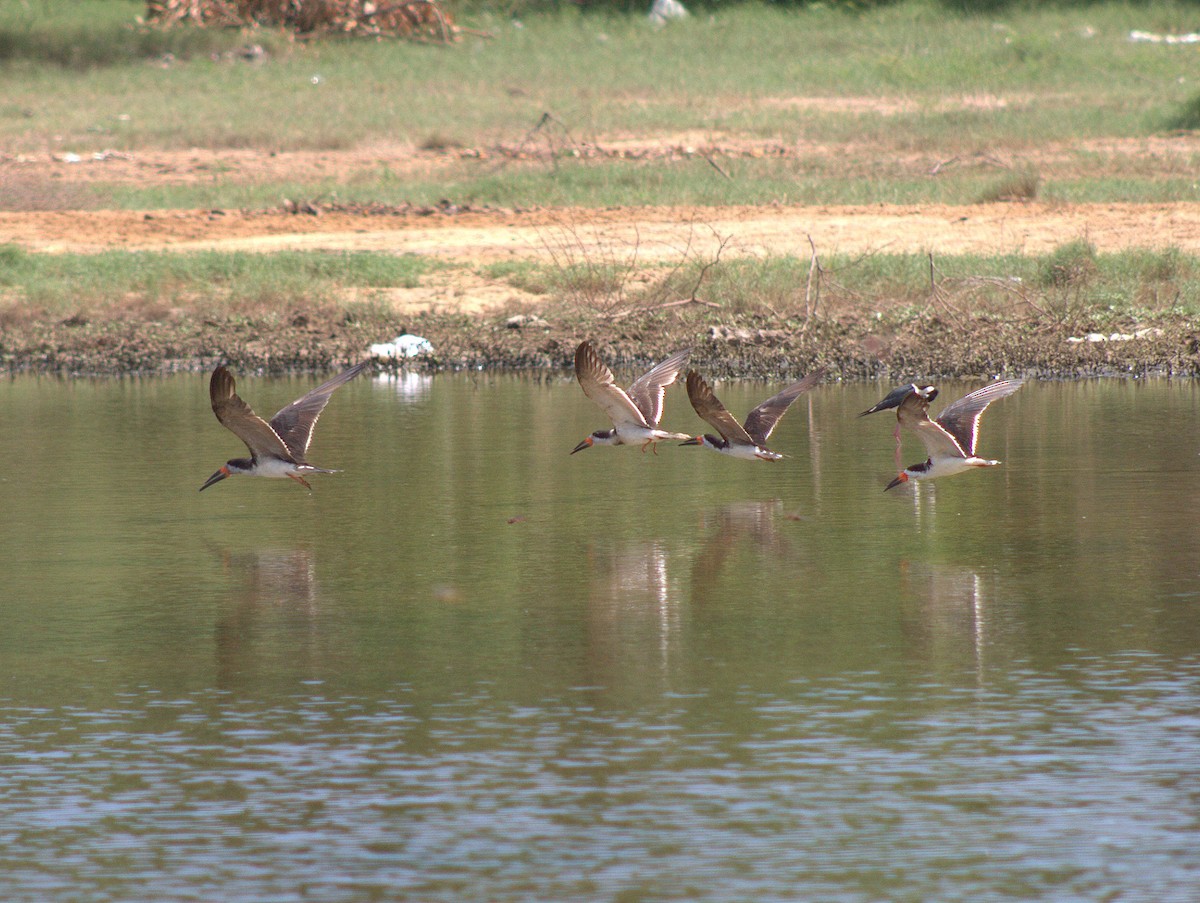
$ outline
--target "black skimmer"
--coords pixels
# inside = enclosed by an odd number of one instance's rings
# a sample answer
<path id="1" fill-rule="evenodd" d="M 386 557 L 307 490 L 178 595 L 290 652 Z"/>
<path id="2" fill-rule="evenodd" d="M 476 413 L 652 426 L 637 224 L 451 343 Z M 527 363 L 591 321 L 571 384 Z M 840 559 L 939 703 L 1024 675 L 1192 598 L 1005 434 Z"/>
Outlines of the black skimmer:
<path id="1" fill-rule="evenodd" d="M 331 473 L 336 472 L 310 465 L 305 459 L 316 422 L 334 391 L 370 366 L 371 361 L 364 361 L 327 381 L 277 412 L 268 423 L 260 417 L 236 394 L 234 376 L 222 365 L 215 369 L 210 380 L 210 397 L 212 408 L 219 422 L 241 439 L 249 449 L 251 458 L 230 459 L 200 487 L 200 491 L 232 475 L 245 475 L 276 478 L 290 478 L 311 490 L 311 485 L 301 476 L 306 473 Z"/>
<path id="2" fill-rule="evenodd" d="M 686 382 L 687 392 L 692 405 L 698 415 L 718 431 L 720 437 L 707 434 L 689 438 L 680 445 L 700 445 L 733 457 L 755 460 L 777 461 L 785 457 L 767 448 L 765 443 L 780 420 L 797 397 L 815 386 L 825 374 L 825 368 L 820 368 L 760 404 L 747 415 L 744 426 L 739 423 L 716 397 L 709 386 L 696 371 L 689 371 Z"/>
<path id="3" fill-rule="evenodd" d="M 674 382 L 690 354 L 690 348 L 677 352 L 634 381 L 627 392 L 617 386 L 612 372 L 601 360 L 589 341 L 584 341 L 578 346 L 575 356 L 576 376 L 585 394 L 605 412 L 613 424 L 613 429 L 597 431 L 585 438 L 573 449 L 572 454 L 595 445 L 610 446 L 640 444 L 643 452 L 651 445 L 656 455 L 658 441 L 688 438 L 687 434 L 664 431 L 657 427 L 662 416 L 665 388 Z"/>
<path id="4" fill-rule="evenodd" d="M 920 437 L 928 453 L 927 461 L 905 468 L 885 487 L 885 491 L 910 480 L 919 481 L 958 474 L 972 468 L 997 466 L 1001 461 L 980 458 L 975 455 L 981 416 L 991 403 L 1014 393 L 1024 384 L 1022 378 L 994 382 L 961 398 L 947 406 L 934 421 L 928 417 L 928 407 L 938 394 L 937 387 L 909 385 L 897 388 L 877 404 L 858 416 L 896 408 L 898 425 L 911 429 Z"/>

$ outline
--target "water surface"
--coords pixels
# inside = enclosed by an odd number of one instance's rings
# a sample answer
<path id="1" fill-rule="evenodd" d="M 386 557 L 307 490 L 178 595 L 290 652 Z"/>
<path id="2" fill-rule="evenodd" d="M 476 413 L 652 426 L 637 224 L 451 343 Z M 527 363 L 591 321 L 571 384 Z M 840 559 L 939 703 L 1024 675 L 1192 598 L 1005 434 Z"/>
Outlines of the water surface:
<path id="1" fill-rule="evenodd" d="M 0 882 L 7 900 L 665 899 L 1193 899 L 1200 882 L 1200 435 L 1195 384 L 1158 382 L 1033 383 L 987 411 L 980 452 L 1005 464 L 925 486 L 882 492 L 893 473 L 892 416 L 855 417 L 890 387 L 827 384 L 799 401 L 771 439 L 790 458 L 776 465 L 729 460 L 699 448 L 569 450 L 605 421 L 570 379 L 482 376 L 359 380 L 338 391 L 318 426 L 310 457 L 343 473 L 314 477 L 312 494 L 289 482 L 233 478 L 198 494 L 211 471 L 245 449 L 211 417 L 204 376 L 92 382 L 23 377 L 0 384 L 2 612 L 0 639 Z M 238 390 L 264 415 L 308 390 L 317 380 L 240 377 Z M 740 416 L 778 386 L 720 383 L 716 392 Z M 699 430 L 681 387 L 667 394 L 667 428 Z M 943 401 L 976 386 L 945 384 Z M 923 456 L 909 438 L 904 463 Z"/>

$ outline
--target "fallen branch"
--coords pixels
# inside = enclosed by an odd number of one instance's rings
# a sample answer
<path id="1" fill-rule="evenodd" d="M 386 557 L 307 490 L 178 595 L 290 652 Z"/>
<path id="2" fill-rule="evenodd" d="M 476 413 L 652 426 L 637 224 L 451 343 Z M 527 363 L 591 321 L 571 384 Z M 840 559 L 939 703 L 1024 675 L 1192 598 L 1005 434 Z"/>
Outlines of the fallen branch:
<path id="1" fill-rule="evenodd" d="M 732 181 L 734 179 L 730 175 L 715 162 L 710 154 L 701 151 L 701 156 L 721 175 L 728 180 Z"/>
<path id="2" fill-rule="evenodd" d="M 272 26 L 290 29 L 298 34 L 329 33 L 350 33 L 377 37 L 387 35 L 445 44 L 453 43 L 461 32 L 449 13 L 440 7 L 438 0 L 408 0 L 378 5 L 360 0 L 188 0 L 147 0 L 144 22 L 161 27 L 170 27 L 188 23 L 204 27 L 251 27 Z"/>

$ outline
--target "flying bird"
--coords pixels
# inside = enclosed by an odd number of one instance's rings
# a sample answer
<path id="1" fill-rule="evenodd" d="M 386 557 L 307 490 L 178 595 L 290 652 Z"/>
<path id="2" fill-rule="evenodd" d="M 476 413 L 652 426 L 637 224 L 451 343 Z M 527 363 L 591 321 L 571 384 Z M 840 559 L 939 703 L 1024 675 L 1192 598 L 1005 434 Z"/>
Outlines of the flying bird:
<path id="1" fill-rule="evenodd" d="M 677 352 L 635 380 L 627 391 L 617 386 L 613 375 L 587 340 L 578 345 L 575 355 L 575 373 L 585 395 L 603 410 L 613 424 L 613 429 L 595 431 L 584 439 L 573 449 L 572 454 L 595 445 L 611 446 L 640 444 L 643 452 L 650 446 L 656 455 L 658 441 L 688 438 L 687 434 L 664 431 L 657 428 L 663 412 L 664 389 L 673 383 L 690 355 L 690 348 Z"/>
<path id="2" fill-rule="evenodd" d="M 925 445 L 928 455 L 925 462 L 906 467 L 885 487 L 885 491 L 910 480 L 919 481 L 958 474 L 972 468 L 997 466 L 1002 462 L 976 457 L 980 417 L 991 403 L 1014 393 L 1024 384 L 1022 378 L 994 382 L 961 398 L 947 406 L 935 420 L 928 417 L 928 406 L 938 395 L 937 387 L 909 385 L 897 388 L 877 404 L 859 416 L 893 408 L 897 409 L 897 431 L 901 425 L 914 431 Z"/>
<path id="3" fill-rule="evenodd" d="M 224 365 L 215 368 L 210 380 L 210 397 L 212 408 L 219 422 L 241 439 L 249 450 L 251 457 L 230 459 L 200 487 L 200 491 L 230 476 L 241 475 L 291 479 L 312 490 L 302 474 L 335 472 L 307 463 L 306 456 L 316 422 L 334 391 L 370 366 L 371 361 L 364 361 L 327 381 L 277 412 L 269 422 L 263 420 L 236 394 L 234 377 Z"/>
<path id="4" fill-rule="evenodd" d="M 689 398 L 696 413 L 719 433 L 720 437 L 707 434 L 689 438 L 680 445 L 699 445 L 733 457 L 755 460 L 777 461 L 785 457 L 765 447 L 767 440 L 778 423 L 796 398 L 816 385 L 827 371 L 821 367 L 760 404 L 747 415 L 744 426 L 737 421 L 714 394 L 702 377 L 694 370 L 688 373 L 686 385 Z"/>

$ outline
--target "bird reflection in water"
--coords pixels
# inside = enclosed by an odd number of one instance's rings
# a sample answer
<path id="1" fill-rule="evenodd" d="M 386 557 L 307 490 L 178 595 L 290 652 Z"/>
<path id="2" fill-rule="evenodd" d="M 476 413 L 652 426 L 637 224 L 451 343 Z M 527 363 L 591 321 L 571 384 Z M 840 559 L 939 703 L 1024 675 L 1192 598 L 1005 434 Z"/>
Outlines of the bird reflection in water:
<path id="1" fill-rule="evenodd" d="M 988 604 L 994 594 L 991 582 L 977 571 L 965 566 L 918 562 L 904 560 L 899 563 L 903 629 L 915 653 L 929 662 L 958 669 L 967 659 L 981 677 L 990 624 Z"/>
<path id="2" fill-rule="evenodd" d="M 678 589 L 670 575 L 670 557 L 659 541 L 625 543 L 612 548 L 596 545 L 589 548 L 590 587 L 588 605 L 588 657 L 596 685 L 607 686 L 631 680 L 640 681 L 638 674 L 665 673 L 678 640 L 680 617 L 677 609 Z"/>
<path id="3" fill-rule="evenodd" d="M 711 532 L 696 557 L 692 570 L 692 599 L 697 602 L 705 602 L 720 595 L 719 579 L 731 554 L 738 548 L 743 546 L 769 553 L 775 557 L 782 557 L 789 547 L 788 539 L 779 532 L 777 520 L 783 509 L 782 500 L 737 501 L 704 515 L 703 528 Z"/>
<path id="4" fill-rule="evenodd" d="M 300 548 L 286 549 L 275 548 L 252 551 L 219 550 L 223 573 L 229 578 L 229 592 L 215 627 L 216 657 L 222 686 L 238 685 L 251 673 L 266 675 L 277 669 L 282 673 L 292 673 L 324 661 L 324 652 L 316 647 L 322 642 L 317 622 L 320 596 L 313 550 Z"/>

